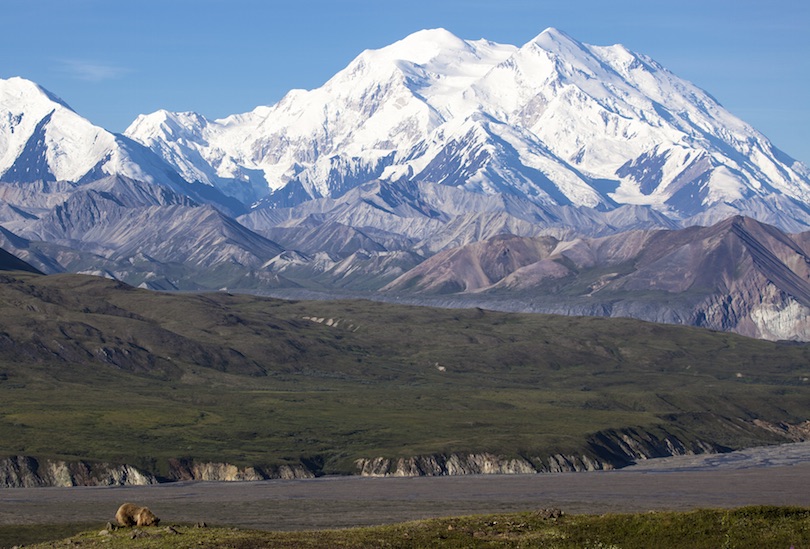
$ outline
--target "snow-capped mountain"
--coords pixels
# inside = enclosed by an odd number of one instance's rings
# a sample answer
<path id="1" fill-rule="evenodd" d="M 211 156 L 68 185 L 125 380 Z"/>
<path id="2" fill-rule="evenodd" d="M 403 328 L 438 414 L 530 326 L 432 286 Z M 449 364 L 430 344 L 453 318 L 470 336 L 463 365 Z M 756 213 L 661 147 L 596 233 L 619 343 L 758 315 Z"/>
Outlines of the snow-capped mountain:
<path id="1" fill-rule="evenodd" d="M 119 175 L 133 180 L 156 184 L 171 188 L 200 202 L 210 202 L 231 213 L 238 213 L 242 207 L 212 187 L 200 185 L 192 185 L 158 155 L 143 145 L 125 136 L 114 134 L 92 123 L 75 112 L 57 96 L 26 79 L 16 77 L 5 80 L 0 79 L 0 180 L 17 183 L 41 181 L 65 181 L 77 183 L 91 182 L 109 175 Z"/>
<path id="2" fill-rule="evenodd" d="M 648 205 L 678 220 L 701 214 L 703 222 L 713 207 L 746 212 L 747 201 L 777 195 L 790 202 L 789 207 L 810 220 L 810 170 L 775 148 L 766 137 L 726 110 L 707 93 L 671 73 L 651 59 L 618 45 L 603 47 L 583 44 L 555 29 L 548 29 L 522 47 L 461 39 L 442 29 L 418 32 L 386 48 L 365 51 L 319 89 L 292 91 L 275 105 L 211 122 L 198 114 L 159 112 L 139 117 L 124 134 L 152 149 L 188 180 L 204 182 L 244 201 L 262 199 L 265 207 L 291 206 L 313 198 L 339 196 L 349 189 L 373 179 L 392 181 L 403 179 L 445 184 L 484 194 L 516 194 L 541 205 L 569 205 L 611 210 L 621 204 Z"/>
<path id="3" fill-rule="evenodd" d="M 277 287 L 287 284 L 276 275 L 264 269 L 263 265 L 284 251 L 279 245 L 255 233 L 211 205 L 200 205 L 188 197 L 165 186 L 129 179 L 122 176 L 108 176 L 98 180 L 84 183 L 38 181 L 0 184 L 0 200 L 6 208 L 0 209 L 0 247 L 12 252 L 45 273 L 78 272 L 100 275 L 155 289 L 216 289 L 232 285 L 244 287 L 267 285 Z"/>
<path id="4" fill-rule="evenodd" d="M 626 315 L 660 321 L 682 321 L 766 337 L 807 338 L 807 244 L 810 232 L 810 169 L 776 149 L 767 138 L 723 108 L 711 96 L 642 55 L 620 46 L 587 46 L 552 28 L 521 47 L 461 39 L 442 29 L 418 32 L 382 49 L 365 51 L 317 90 L 291 90 L 278 104 L 213 121 L 198 114 L 162 111 L 138 117 L 123 135 L 112 134 L 84 119 L 53 94 L 22 78 L 0 80 L 0 245 L 44 272 L 80 272 L 98 274 L 155 289 L 291 289 L 303 292 L 395 292 L 396 298 L 423 300 L 437 288 L 476 289 L 440 298 L 454 306 L 503 300 L 524 309 L 527 291 L 553 296 L 555 312 Z M 645 301 L 623 308 L 613 299 L 648 287 L 599 278 L 638 270 L 629 248 L 609 247 L 619 255 L 582 266 L 571 258 L 582 242 L 619 242 L 663 229 L 685 247 L 665 248 L 691 254 L 694 275 L 715 289 L 706 303 L 689 301 L 699 286 L 665 288 Z M 731 264 L 723 273 L 754 273 L 750 264 L 772 266 L 775 253 L 787 268 L 757 268 L 755 282 L 712 279 L 717 257 L 735 256 L 742 243 L 752 245 L 743 265 Z M 699 235 L 685 226 L 708 226 L 740 214 L 777 227 L 802 250 L 791 255 L 771 233 L 739 220 Z M 676 263 L 665 263 L 649 277 L 655 285 Z M 736 235 L 720 253 L 714 245 L 720 233 Z M 722 298 L 738 290 L 740 307 L 726 307 Z M 757 330 L 737 327 L 739 319 L 756 317 Z M 594 300 L 590 285 L 604 283 L 603 301 Z M 664 241 L 649 237 L 649 253 L 660 253 Z M 544 247 L 553 241 L 559 257 L 549 258 Z"/>
<path id="5" fill-rule="evenodd" d="M 177 182 L 177 174 L 157 156 L 126 137 L 115 135 L 91 123 L 79 115 L 59 98 L 30 81 L 20 78 L 0 79 L 0 179 L 8 181 L 24 182 L 40 180 L 51 181 L 59 180 L 72 181 L 92 180 L 104 175 L 117 174 L 148 182 Z"/>

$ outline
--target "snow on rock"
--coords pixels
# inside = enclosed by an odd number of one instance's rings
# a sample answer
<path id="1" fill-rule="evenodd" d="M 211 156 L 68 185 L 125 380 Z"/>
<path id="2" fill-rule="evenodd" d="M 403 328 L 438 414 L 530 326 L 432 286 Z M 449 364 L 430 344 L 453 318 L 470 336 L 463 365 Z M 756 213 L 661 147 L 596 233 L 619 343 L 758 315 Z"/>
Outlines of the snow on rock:
<path id="1" fill-rule="evenodd" d="M 422 30 L 384 48 L 365 51 L 317 90 L 292 90 L 277 104 L 212 122 L 192 113 L 156 113 L 140 117 L 125 133 L 153 150 L 188 179 L 216 185 L 232 196 L 264 198 L 262 206 L 292 206 L 310 198 L 339 196 L 351 188 L 373 179 L 438 182 L 485 194 L 508 193 L 522 195 L 540 204 L 567 204 L 610 209 L 619 204 L 649 205 L 676 218 L 694 215 L 709 205 L 776 193 L 804 202 L 810 201 L 810 180 L 807 167 L 786 157 L 760 133 L 724 109 L 707 93 L 673 74 L 653 60 L 619 45 L 591 47 L 552 27 L 520 47 L 481 40 L 464 40 L 443 29 Z"/>
<path id="2" fill-rule="evenodd" d="M 277 103 L 214 121 L 196 113 L 159 111 L 138 117 L 122 135 L 111 134 L 80 117 L 61 100 L 31 82 L 17 78 L 0 81 L 0 178 L 18 181 L 51 180 L 85 181 L 111 173 L 180 187 L 192 182 L 207 185 L 256 208 L 288 208 L 314 198 L 335 198 L 372 180 L 438 183 L 486 195 L 504 194 L 523 198 L 542 206 L 560 205 L 610 210 L 624 204 L 649 206 L 674 219 L 696 219 L 708 209 L 728 204 L 745 209 L 743 202 L 781 196 L 800 203 L 810 203 L 810 169 L 776 149 L 766 137 L 722 107 L 712 96 L 648 58 L 619 45 L 597 46 L 584 44 L 552 27 L 520 47 L 483 40 L 464 40 L 443 29 L 420 30 L 384 48 L 364 51 L 318 89 L 291 91 Z"/>
<path id="3" fill-rule="evenodd" d="M 145 182 L 175 185 L 184 182 L 169 165 L 147 148 L 125 137 L 113 134 L 84 119 L 59 98 L 30 81 L 17 77 L 4 80 L 0 79 L 0 179 L 4 181 L 24 182 L 43 181 L 68 181 L 75 182 L 100 178 L 106 175 L 121 175 Z"/>

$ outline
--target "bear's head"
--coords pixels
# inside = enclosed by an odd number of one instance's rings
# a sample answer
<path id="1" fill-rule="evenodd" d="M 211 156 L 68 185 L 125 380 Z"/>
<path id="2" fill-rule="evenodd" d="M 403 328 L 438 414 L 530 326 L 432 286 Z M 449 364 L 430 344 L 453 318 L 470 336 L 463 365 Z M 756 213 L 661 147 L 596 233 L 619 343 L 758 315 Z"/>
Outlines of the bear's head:
<path id="1" fill-rule="evenodd" d="M 137 526 L 157 526 L 161 520 L 153 514 L 149 509 L 143 508 L 138 515 L 137 520 Z"/>

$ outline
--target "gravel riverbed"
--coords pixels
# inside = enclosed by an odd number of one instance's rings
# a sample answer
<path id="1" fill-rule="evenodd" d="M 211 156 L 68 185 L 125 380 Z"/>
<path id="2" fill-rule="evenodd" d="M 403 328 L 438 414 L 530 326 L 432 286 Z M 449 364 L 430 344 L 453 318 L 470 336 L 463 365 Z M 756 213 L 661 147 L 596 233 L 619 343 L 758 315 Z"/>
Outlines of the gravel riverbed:
<path id="1" fill-rule="evenodd" d="M 127 501 L 150 507 L 162 520 L 162 524 L 204 521 L 209 524 L 273 530 L 337 528 L 378 524 L 442 516 L 528 510 L 556 507 L 568 513 L 638 512 L 652 510 L 684 510 L 704 507 L 729 508 L 756 504 L 810 506 L 810 442 L 742 450 L 734 453 L 653 459 L 618 471 L 554 474 L 400 478 L 332 477 L 304 480 L 247 482 L 184 482 L 148 486 L 0 489 L 0 524 L 88 523 L 112 520 L 118 505 Z"/>

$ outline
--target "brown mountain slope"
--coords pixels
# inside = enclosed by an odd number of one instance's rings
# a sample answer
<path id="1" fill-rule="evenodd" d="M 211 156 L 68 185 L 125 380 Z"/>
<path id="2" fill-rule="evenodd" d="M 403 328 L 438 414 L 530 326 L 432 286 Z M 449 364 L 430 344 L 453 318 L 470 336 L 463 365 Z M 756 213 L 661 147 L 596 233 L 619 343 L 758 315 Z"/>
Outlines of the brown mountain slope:
<path id="1" fill-rule="evenodd" d="M 809 238 L 804 234 L 791 237 L 773 227 L 738 215 L 710 227 L 696 227 L 675 231 L 636 231 L 603 238 L 559 241 L 549 237 L 537 238 L 500 237 L 440 253 L 393 281 L 383 290 L 393 292 L 482 294 L 489 299 L 530 299 L 537 310 L 583 314 L 602 314 L 678 322 L 732 331 L 761 338 L 810 340 L 810 259 L 806 251 Z M 662 316 L 661 308 L 667 308 L 669 312 Z"/>
<path id="2" fill-rule="evenodd" d="M 510 274 L 523 267 L 536 264 L 547 257 L 560 242 L 552 237 L 525 238 L 512 235 L 500 235 L 492 238 L 441 252 L 409 271 L 382 290 L 393 290 L 408 289 L 433 293 L 446 293 L 474 291 L 489 287 Z"/>

